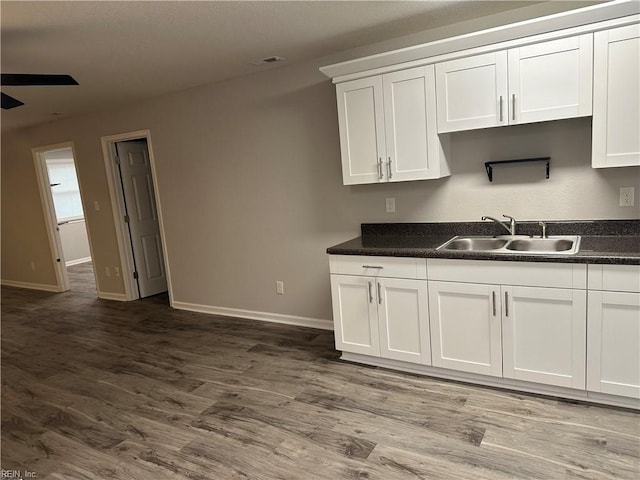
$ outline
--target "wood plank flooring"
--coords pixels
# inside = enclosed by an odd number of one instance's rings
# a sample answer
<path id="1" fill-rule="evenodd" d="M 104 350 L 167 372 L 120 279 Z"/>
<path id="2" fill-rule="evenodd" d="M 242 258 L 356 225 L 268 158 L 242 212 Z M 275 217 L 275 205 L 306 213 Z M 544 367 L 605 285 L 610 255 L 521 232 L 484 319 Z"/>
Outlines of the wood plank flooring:
<path id="1" fill-rule="evenodd" d="M 285 479 L 640 479 L 640 417 L 637 412 L 568 402 L 445 381 L 342 362 L 334 349 L 332 332 L 171 310 L 166 295 L 128 303 L 98 300 L 90 287 L 60 294 L 2 287 L 2 469 L 36 472 L 38 480 L 123 479 L 140 480 Z M 82 288 L 83 266 L 77 266 L 76 280 Z"/>

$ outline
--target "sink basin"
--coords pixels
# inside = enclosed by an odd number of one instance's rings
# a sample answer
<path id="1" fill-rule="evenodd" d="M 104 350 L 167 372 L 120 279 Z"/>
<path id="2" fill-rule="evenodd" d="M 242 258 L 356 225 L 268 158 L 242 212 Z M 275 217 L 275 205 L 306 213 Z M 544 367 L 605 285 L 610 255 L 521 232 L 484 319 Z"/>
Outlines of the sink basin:
<path id="1" fill-rule="evenodd" d="M 575 242 L 571 239 L 559 238 L 531 238 L 529 239 L 520 239 L 511 241 L 506 247 L 508 250 L 532 252 L 566 252 L 572 250 Z"/>
<path id="2" fill-rule="evenodd" d="M 546 238 L 517 236 L 511 237 L 507 236 L 497 237 L 475 236 L 455 236 L 436 250 L 479 252 L 543 255 L 564 254 L 575 254 L 579 251 L 580 236 L 555 236 Z"/>
<path id="3" fill-rule="evenodd" d="M 489 237 L 465 237 L 461 238 L 454 238 L 446 245 L 445 249 L 450 250 L 461 250 L 480 251 L 495 250 L 504 247 L 508 242 L 508 240 Z"/>

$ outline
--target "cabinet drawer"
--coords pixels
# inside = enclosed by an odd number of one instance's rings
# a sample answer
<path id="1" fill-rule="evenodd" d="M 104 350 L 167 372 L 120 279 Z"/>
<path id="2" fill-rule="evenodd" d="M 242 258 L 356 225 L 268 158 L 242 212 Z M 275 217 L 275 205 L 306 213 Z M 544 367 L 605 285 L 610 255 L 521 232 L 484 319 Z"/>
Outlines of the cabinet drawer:
<path id="1" fill-rule="evenodd" d="M 588 289 L 593 290 L 628 292 L 640 292 L 640 265 L 588 265 Z"/>
<path id="2" fill-rule="evenodd" d="M 425 259 L 402 257 L 384 257 L 364 256 L 330 255 L 330 273 L 334 274 L 349 275 L 360 275 L 364 276 L 419 279 L 426 279 L 426 263 Z"/>
<path id="3" fill-rule="evenodd" d="M 510 262 L 446 259 L 427 259 L 427 267 L 429 280 L 490 284 L 500 284 L 545 287 L 586 289 L 586 264 L 578 264 L 547 263 L 539 262 Z"/>

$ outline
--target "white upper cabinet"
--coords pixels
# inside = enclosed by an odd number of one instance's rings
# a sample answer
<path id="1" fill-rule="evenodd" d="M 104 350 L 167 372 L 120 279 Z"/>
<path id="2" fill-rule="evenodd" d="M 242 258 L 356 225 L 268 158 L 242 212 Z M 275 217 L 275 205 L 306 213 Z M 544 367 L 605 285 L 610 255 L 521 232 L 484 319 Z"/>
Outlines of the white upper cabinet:
<path id="1" fill-rule="evenodd" d="M 438 110 L 438 133 L 535 122 L 592 115 L 592 76 L 593 54 L 592 33 L 582 35 L 544 42 L 440 63 L 436 65 L 437 106 Z"/>
<path id="2" fill-rule="evenodd" d="M 506 51 L 502 51 L 449 61 L 437 64 L 436 69 L 438 128 L 439 133 L 490 127 L 508 124 L 506 108 L 507 94 L 507 58 Z"/>
<path id="3" fill-rule="evenodd" d="M 592 82 L 593 46 L 592 33 L 579 36 L 566 38 L 508 50 L 509 94 L 509 123 L 527 123 L 592 115 Z"/>
<path id="4" fill-rule="evenodd" d="M 640 25 L 637 24 L 594 33 L 594 73 L 592 163 L 593 168 L 632 166 L 640 166 Z"/>
<path id="5" fill-rule="evenodd" d="M 384 118 L 382 84 L 382 77 L 371 77 L 340 84 L 336 87 L 343 175 L 344 184 L 354 184 L 375 183 L 383 180 L 382 159 L 386 154 L 384 135 Z"/>
<path id="6" fill-rule="evenodd" d="M 336 88 L 337 94 L 343 177 L 344 185 L 439 178 L 450 174 L 445 158 L 446 139 L 440 139 L 436 131 L 434 66 L 430 65 L 402 71 L 340 83 Z"/>

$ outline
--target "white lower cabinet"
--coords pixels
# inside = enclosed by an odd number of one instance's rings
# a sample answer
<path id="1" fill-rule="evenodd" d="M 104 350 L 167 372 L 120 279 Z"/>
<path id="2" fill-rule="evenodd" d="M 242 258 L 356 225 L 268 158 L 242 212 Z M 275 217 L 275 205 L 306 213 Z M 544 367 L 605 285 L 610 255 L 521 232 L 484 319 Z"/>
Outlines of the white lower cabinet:
<path id="1" fill-rule="evenodd" d="M 421 280 L 397 279 L 383 278 L 377 280 L 378 319 L 380 335 L 381 356 L 386 358 L 430 365 L 431 358 L 428 323 L 427 290 L 427 281 Z"/>
<path id="2" fill-rule="evenodd" d="M 467 372 L 585 390 L 586 334 L 586 265 L 526 263 L 428 259 L 430 325 L 432 341 L 432 361 L 435 366 Z M 565 288 L 547 288 L 548 285 Z"/>
<path id="3" fill-rule="evenodd" d="M 378 357 L 371 364 L 403 369 L 402 365 L 391 361 L 411 362 L 405 369 L 439 376 L 636 408 L 640 405 L 640 265 L 590 265 L 535 262 L 485 261 L 455 259 L 340 256 L 332 255 L 330 262 L 336 348 L 347 353 Z"/>
<path id="4" fill-rule="evenodd" d="M 432 362 L 433 366 L 494 376 L 502 376 L 501 331 L 500 311 L 496 309 L 496 297 L 499 287 L 491 285 L 463 283 L 428 281 L 431 336 L 432 340 Z"/>
<path id="5" fill-rule="evenodd" d="M 503 377 L 585 390 L 586 328 L 586 290 L 547 288 L 505 286 L 501 288 L 503 341 Z"/>
<path id="6" fill-rule="evenodd" d="M 584 290 L 506 286 L 481 284 L 429 281 L 429 299 L 433 365 L 455 370 L 580 389 L 585 389 L 586 295 Z"/>
<path id="7" fill-rule="evenodd" d="M 379 333 L 377 317 L 377 306 L 373 301 L 373 283 L 375 279 L 367 277 L 338 275 L 331 275 L 331 288 L 333 304 L 334 329 L 336 346 L 338 350 L 375 356 L 380 356 L 380 350 Z"/>
<path id="8" fill-rule="evenodd" d="M 640 399 L 640 266 L 589 265 L 588 318 L 588 343 L 587 390 L 592 391 Z"/>
<path id="9" fill-rule="evenodd" d="M 342 351 L 429 365 L 431 364 L 431 355 L 428 323 L 427 280 L 416 278 L 426 269 L 418 267 L 424 260 L 403 258 L 395 259 L 380 257 L 373 259 L 366 257 L 346 257 L 332 256 L 331 261 L 331 284 L 336 348 Z M 397 278 L 393 277 L 414 277 L 410 278 Z"/>

